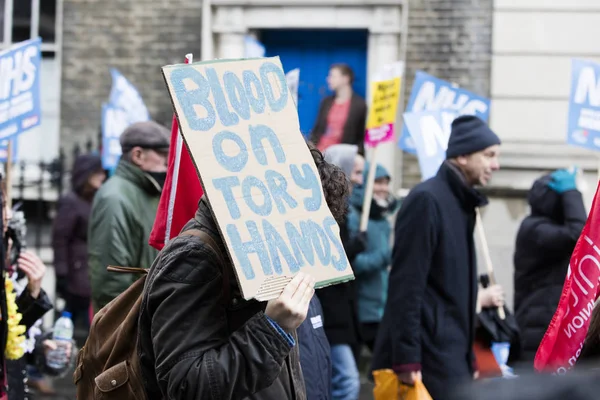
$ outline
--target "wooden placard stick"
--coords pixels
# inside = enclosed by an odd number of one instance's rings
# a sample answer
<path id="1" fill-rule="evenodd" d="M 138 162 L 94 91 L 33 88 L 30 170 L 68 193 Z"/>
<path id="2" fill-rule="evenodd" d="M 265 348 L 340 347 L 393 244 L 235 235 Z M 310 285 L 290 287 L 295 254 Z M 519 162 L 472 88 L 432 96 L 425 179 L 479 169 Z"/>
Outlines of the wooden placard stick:
<path id="1" fill-rule="evenodd" d="M 481 243 L 489 279 L 491 285 L 497 284 L 496 283 L 493 270 L 493 266 L 490 254 L 488 245 L 483 227 L 482 220 L 479 208 L 476 208 L 476 226 L 478 235 Z M 498 315 L 503 321 L 506 317 L 503 307 L 498 307 Z"/>
<path id="2" fill-rule="evenodd" d="M 5 168 L 6 176 L 5 182 L 6 188 L 6 202 L 8 209 L 12 209 L 12 179 L 13 149 L 13 144 L 12 140 L 8 140 L 6 170 Z"/>

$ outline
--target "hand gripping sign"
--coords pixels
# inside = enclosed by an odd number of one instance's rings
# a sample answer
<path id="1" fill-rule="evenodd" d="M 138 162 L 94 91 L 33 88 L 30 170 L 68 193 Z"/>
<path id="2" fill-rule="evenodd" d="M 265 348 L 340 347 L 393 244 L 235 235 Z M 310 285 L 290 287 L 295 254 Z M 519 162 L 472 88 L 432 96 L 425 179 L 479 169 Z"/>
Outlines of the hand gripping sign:
<path id="1" fill-rule="evenodd" d="M 353 279 L 353 274 L 340 239 L 339 228 L 326 204 L 318 172 L 300 129 L 296 110 L 279 57 L 233 61 L 225 60 L 166 66 L 162 69 L 180 126 L 181 132 L 196 166 L 215 219 L 225 243 L 244 298 L 262 301 L 277 297 L 295 274 L 301 270 L 315 277 L 317 288 Z"/>

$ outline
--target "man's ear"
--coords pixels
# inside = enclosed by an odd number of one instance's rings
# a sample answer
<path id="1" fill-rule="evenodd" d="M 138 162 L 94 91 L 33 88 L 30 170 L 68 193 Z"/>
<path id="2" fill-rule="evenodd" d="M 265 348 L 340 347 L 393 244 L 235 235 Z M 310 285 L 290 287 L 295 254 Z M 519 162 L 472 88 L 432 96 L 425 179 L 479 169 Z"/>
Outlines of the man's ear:
<path id="1" fill-rule="evenodd" d="M 144 153 L 142 148 L 138 146 L 136 146 L 130 150 L 130 159 L 132 163 L 140 167 L 143 163 Z"/>
<path id="2" fill-rule="evenodd" d="M 461 166 L 466 166 L 468 163 L 468 156 L 459 156 L 455 158 L 457 164 Z"/>

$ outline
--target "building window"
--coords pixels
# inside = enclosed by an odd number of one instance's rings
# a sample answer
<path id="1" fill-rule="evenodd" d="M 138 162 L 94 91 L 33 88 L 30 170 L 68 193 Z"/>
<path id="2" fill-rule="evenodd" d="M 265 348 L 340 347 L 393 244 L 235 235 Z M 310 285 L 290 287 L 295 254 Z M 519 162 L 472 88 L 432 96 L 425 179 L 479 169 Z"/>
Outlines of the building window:
<path id="1" fill-rule="evenodd" d="M 42 54 L 44 58 L 54 58 L 59 49 L 62 25 L 62 0 L 0 0 L 0 50 L 5 49 L 16 43 L 40 36 L 42 40 Z"/>

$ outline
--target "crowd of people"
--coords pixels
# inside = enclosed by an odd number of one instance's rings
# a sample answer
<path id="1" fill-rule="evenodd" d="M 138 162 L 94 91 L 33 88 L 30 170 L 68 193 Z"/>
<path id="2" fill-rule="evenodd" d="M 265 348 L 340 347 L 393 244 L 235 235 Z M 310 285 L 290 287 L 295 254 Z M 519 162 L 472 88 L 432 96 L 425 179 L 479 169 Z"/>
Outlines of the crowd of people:
<path id="1" fill-rule="evenodd" d="M 392 171 L 366 161 L 363 147 L 366 102 L 352 91 L 353 73 L 347 65 L 335 64 L 327 79 L 333 95 L 323 100 L 307 146 L 319 173 L 326 202 L 340 227 L 340 235 L 356 280 L 315 290 L 312 276 L 299 272 L 277 299 L 264 302 L 243 299 L 207 198 L 199 199 L 197 212 L 184 229 L 159 252 L 148 244 L 165 179 L 170 141 L 169 130 L 155 122 L 139 122 L 128 127 L 121 136 L 122 158 L 108 181 L 98 155 L 88 154 L 76 158 L 72 172 L 72 191 L 61 199 L 53 230 L 54 261 L 58 292 L 75 321 L 90 329 L 90 305 L 96 313 L 129 288 L 139 276 L 111 273 L 106 266 L 140 267 L 148 270 L 140 305 L 136 356 L 139 362 L 139 382 L 148 399 L 312 399 L 358 400 L 361 388 L 361 374 L 370 379 L 374 370 L 394 370 L 398 381 L 410 385 L 422 380 L 432 399 L 475 398 L 519 398 L 514 389 L 533 371 L 533 358 L 558 303 L 571 254 L 587 218 L 574 170 L 554 170 L 535 181 L 528 195 L 530 210 L 516 236 L 514 317 L 505 306 L 504 289 L 480 276 L 474 234 L 478 211 L 488 200 L 478 189 L 488 184 L 499 167 L 501 140 L 481 119 L 464 115 L 453 121 L 445 160 L 436 176 L 415 186 L 404 199 L 391 194 Z M 18 290 L 17 304 L 28 331 L 52 306 L 40 284 L 46 268 L 35 254 L 23 250 L 15 261 L 5 257 L 7 276 L 16 282 L 26 274 L 28 284 Z M 20 357 L 15 372 L 28 362 L 30 379 L 42 373 L 60 374 L 43 367 L 44 350 L 54 344 L 40 331 L 31 352 L 36 362 Z M 513 335 L 500 339 L 492 334 L 479 335 L 489 327 L 489 312 L 499 308 L 506 311 Z M 595 317 L 583 358 L 592 361 L 600 351 L 600 318 Z M 367 175 L 375 168 L 371 208 L 363 211 Z M 494 353 L 497 372 L 487 371 L 481 349 Z M 493 349 L 499 340 L 507 343 L 510 355 L 501 361 Z M 11 211 L 4 207 L 5 251 Z M 368 212 L 368 228 L 362 232 L 359 220 Z M 10 393 L 20 385 L 9 383 L 8 399 L 23 398 Z M 10 383 L 12 361 L 5 363 Z M 539 392 L 527 398 L 547 398 Z M 521 375 L 518 380 L 501 379 Z"/>

